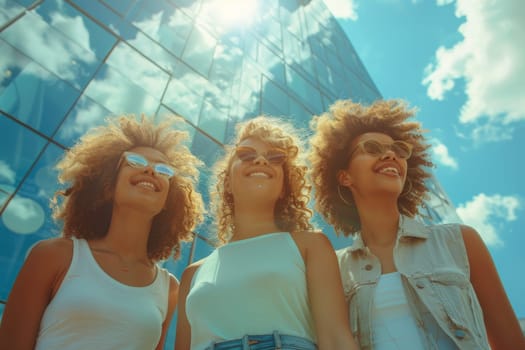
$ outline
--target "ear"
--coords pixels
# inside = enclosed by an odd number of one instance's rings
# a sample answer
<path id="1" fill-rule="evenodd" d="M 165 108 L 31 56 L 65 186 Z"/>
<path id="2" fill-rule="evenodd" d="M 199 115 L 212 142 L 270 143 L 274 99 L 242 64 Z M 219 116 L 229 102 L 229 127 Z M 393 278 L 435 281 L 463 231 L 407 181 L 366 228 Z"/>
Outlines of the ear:
<path id="1" fill-rule="evenodd" d="M 337 176 L 339 184 L 345 187 L 350 187 L 352 184 L 352 179 L 348 172 L 344 170 L 339 170 Z"/>

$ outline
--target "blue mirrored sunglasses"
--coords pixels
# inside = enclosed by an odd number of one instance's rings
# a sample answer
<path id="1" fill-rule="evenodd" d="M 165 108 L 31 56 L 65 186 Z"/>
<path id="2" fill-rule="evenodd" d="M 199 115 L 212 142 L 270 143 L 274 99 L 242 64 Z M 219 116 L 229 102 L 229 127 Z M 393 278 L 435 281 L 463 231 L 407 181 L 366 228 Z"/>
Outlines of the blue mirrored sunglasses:
<path id="1" fill-rule="evenodd" d="M 123 157 L 128 165 L 134 168 L 142 169 L 148 167 L 146 166 L 151 166 L 156 175 L 165 177 L 169 179 L 173 177 L 175 173 L 175 171 L 173 167 L 165 163 L 151 163 L 143 156 L 139 154 L 131 152 L 124 152 Z"/>

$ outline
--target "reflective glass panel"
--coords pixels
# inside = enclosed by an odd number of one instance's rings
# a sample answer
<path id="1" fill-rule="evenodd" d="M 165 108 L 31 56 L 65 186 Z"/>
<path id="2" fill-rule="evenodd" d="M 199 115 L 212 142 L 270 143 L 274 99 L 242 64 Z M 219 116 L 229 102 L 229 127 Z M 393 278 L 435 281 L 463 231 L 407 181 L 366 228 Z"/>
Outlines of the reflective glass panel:
<path id="1" fill-rule="evenodd" d="M 14 1 L 10 0 L 4 0 L 0 2 L 0 28 L 12 20 L 17 16 L 21 15 L 26 9 Z"/>
<path id="2" fill-rule="evenodd" d="M 209 71 L 217 42 L 215 38 L 204 30 L 196 26 L 194 26 L 183 53 L 183 60 L 204 76 L 208 76 Z"/>
<path id="3" fill-rule="evenodd" d="M 157 97 L 152 96 L 144 84 L 139 85 L 129 78 L 137 78 L 137 76 L 130 75 L 107 65 L 103 65 L 101 69 L 85 90 L 85 95 L 91 98 L 98 104 L 102 106 L 113 114 L 135 114 L 139 115 L 143 113 L 149 115 L 154 115 L 160 103 Z"/>
<path id="4" fill-rule="evenodd" d="M 0 61 L 0 72 L 4 73 L 0 77 L 0 109 L 36 129 L 47 135 L 51 135 L 62 120 L 69 109 L 77 98 L 80 92 L 48 71 L 44 69 L 27 57 L 14 49 L 0 39 L 0 50 L 2 54 Z"/>
<path id="5" fill-rule="evenodd" d="M 161 0 L 157 1 L 141 0 L 137 6 L 131 11 L 130 16 L 133 24 L 146 34 L 153 40 L 158 42 L 165 48 L 177 56 L 181 55 L 193 25 L 192 20 L 185 13 L 166 1 Z"/>

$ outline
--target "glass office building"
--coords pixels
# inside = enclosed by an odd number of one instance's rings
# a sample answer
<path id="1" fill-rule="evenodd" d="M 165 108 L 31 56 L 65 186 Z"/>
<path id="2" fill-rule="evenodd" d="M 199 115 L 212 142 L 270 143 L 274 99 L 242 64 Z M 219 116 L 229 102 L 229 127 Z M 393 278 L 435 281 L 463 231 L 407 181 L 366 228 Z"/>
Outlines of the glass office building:
<path id="1" fill-rule="evenodd" d="M 221 153 L 237 122 L 263 113 L 291 119 L 297 127 L 307 129 L 311 116 L 322 112 L 337 99 L 347 98 L 366 103 L 382 98 L 343 30 L 321 0 L 40 0 L 0 0 L 0 300 L 5 301 L 28 250 L 37 241 L 58 235 L 61 229 L 51 219 L 49 201 L 58 187 L 54 165 L 61 155 L 87 130 L 104 122 L 106 116 L 124 114 L 145 114 L 161 118 L 169 113 L 184 117 L 184 128 L 190 133 L 189 147 L 206 165 L 202 171 L 199 189 L 207 200 L 209 168 Z M 178 277 L 189 262 L 206 256 L 212 248 L 206 241 L 210 225 L 204 224 L 197 229 L 195 243 L 185 245 L 181 261 L 166 261 L 165 266 Z M 426 219 L 458 218 L 436 180 L 431 180 L 432 195 L 425 205 Z M 316 216 L 316 225 L 325 229 L 336 247 L 349 243 L 335 237 L 329 228 Z M 167 343 L 171 346 L 174 334 L 172 325 Z"/>

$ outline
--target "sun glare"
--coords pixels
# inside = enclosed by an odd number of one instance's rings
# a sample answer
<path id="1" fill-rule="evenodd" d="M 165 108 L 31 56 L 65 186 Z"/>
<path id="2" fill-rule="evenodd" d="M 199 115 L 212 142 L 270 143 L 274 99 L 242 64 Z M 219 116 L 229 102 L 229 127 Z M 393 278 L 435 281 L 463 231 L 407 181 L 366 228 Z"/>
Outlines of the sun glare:
<path id="1" fill-rule="evenodd" d="M 204 10 L 207 16 L 215 21 L 217 25 L 224 27 L 226 29 L 231 29 L 235 27 L 249 27 L 253 22 L 257 13 L 259 0 L 209 0 L 204 2 Z"/>

